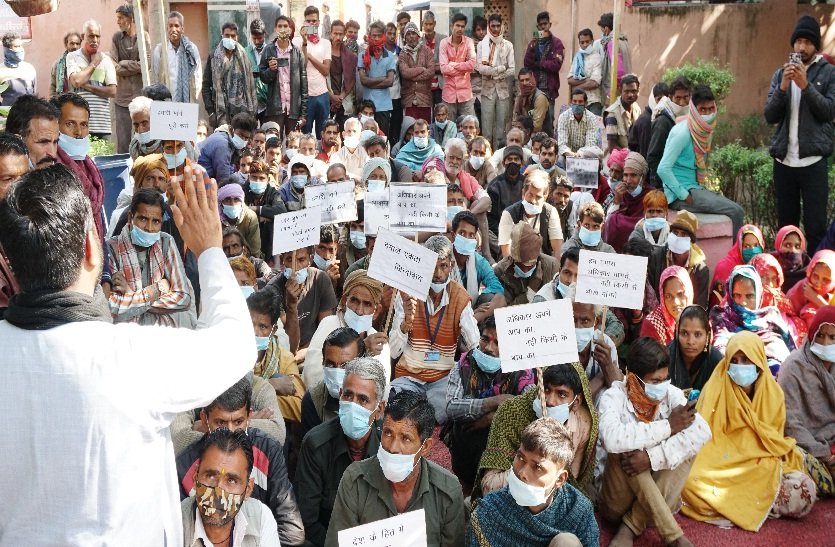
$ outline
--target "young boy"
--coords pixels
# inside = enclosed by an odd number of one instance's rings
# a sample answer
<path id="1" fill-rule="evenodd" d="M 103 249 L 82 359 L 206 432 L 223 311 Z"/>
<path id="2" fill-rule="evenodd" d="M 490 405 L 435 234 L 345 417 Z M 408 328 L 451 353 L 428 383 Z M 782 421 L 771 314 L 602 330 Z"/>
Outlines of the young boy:
<path id="1" fill-rule="evenodd" d="M 577 214 L 577 229 L 575 234 L 563 244 L 561 253 L 565 253 L 568 249 L 583 249 L 601 252 L 611 253 L 615 253 L 614 248 L 608 244 L 602 241 L 602 237 L 604 222 L 604 211 L 601 205 L 596 202 L 587 202 L 579 207 Z"/>

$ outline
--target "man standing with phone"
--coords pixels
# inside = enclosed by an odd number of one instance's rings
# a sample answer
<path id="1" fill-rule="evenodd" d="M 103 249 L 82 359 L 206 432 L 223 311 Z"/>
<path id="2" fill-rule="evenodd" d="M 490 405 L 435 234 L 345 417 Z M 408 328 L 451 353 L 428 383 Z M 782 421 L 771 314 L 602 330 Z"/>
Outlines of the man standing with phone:
<path id="1" fill-rule="evenodd" d="M 543 92 L 549 99 L 549 119 L 554 120 L 554 101 L 559 95 L 560 83 L 559 74 L 564 58 L 564 46 L 561 40 L 550 32 L 551 25 L 549 12 L 543 11 L 536 16 L 537 28 L 532 39 L 527 47 L 524 58 L 524 67 L 533 71 L 536 81 L 537 88 Z M 542 130 L 553 136 L 554 129 L 552 126 Z"/>
<path id="2" fill-rule="evenodd" d="M 776 71 L 773 76 L 764 113 L 766 122 L 777 125 L 768 150 L 774 159 L 774 184 L 779 226 L 799 225 L 802 199 L 804 225 L 809 249 L 815 250 L 824 236 L 826 229 L 826 210 L 828 202 L 827 158 L 833 153 L 833 120 L 835 116 L 835 68 L 820 55 L 821 43 L 820 25 L 815 18 L 805 15 L 799 18 L 790 40 L 793 49 L 788 62 Z"/>
<path id="3" fill-rule="evenodd" d="M 277 38 L 264 48 L 259 66 L 259 77 L 268 87 L 265 116 L 265 121 L 278 123 L 282 138 L 286 136 L 288 131 L 294 130 L 306 123 L 308 99 L 308 88 L 306 63 L 301 50 L 293 45 L 290 40 L 291 32 L 290 18 L 281 14 L 276 20 L 274 29 Z"/>
<path id="4" fill-rule="evenodd" d="M 315 125 L 316 140 L 320 140 L 324 122 L 330 117 L 330 95 L 328 90 L 326 78 L 330 77 L 331 51 L 331 44 L 329 40 L 321 38 L 319 32 L 319 9 L 311 5 L 306 8 L 304 12 L 305 21 L 300 30 L 300 37 L 293 38 L 294 46 L 300 49 L 306 61 L 307 79 L 307 93 L 309 98 L 307 119 L 303 133 L 312 133 Z"/>

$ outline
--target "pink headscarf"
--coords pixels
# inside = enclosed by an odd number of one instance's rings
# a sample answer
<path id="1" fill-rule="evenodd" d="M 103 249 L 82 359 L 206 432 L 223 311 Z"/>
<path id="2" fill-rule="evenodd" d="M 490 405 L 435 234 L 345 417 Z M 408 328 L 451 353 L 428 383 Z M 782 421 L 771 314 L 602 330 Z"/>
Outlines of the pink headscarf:
<path id="1" fill-rule="evenodd" d="M 611 153 L 607 161 L 607 166 L 611 168 L 613 164 L 618 165 L 622 170 L 624 167 L 625 161 L 630 152 L 628 148 L 622 148 L 620 149 L 614 149 Z"/>
<path id="2" fill-rule="evenodd" d="M 686 306 L 694 303 L 694 291 L 691 279 L 686 269 L 674 265 L 664 269 L 660 276 L 659 287 L 660 304 L 663 314 L 667 329 L 671 331 L 675 332 L 676 320 L 670 313 L 667 308 L 664 297 L 664 288 L 665 284 L 669 279 L 674 278 L 682 282 L 687 300 Z"/>
<path id="3" fill-rule="evenodd" d="M 431 156 L 424 161 L 421 167 L 421 176 L 425 175 L 428 169 L 428 168 L 432 167 L 446 175 L 447 171 L 445 163 L 443 159 L 437 156 Z"/>
<path id="4" fill-rule="evenodd" d="M 223 211 L 223 200 L 230 198 L 239 198 L 243 204 L 245 196 L 242 186 L 236 183 L 229 183 L 218 189 L 217 200 L 218 198 L 218 211 L 222 222 L 228 220 Z"/>
<path id="5" fill-rule="evenodd" d="M 796 226 L 788 225 L 779 229 L 775 237 L 774 244 L 774 250 L 779 252 L 784 239 L 791 234 L 797 234 L 800 240 L 801 248 L 801 252 L 806 252 L 807 248 L 806 238 L 801 229 Z"/>

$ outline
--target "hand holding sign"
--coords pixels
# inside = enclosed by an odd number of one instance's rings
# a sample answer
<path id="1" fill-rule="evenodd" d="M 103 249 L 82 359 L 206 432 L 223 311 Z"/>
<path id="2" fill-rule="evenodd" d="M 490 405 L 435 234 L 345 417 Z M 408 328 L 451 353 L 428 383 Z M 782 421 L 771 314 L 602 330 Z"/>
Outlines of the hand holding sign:
<path id="1" fill-rule="evenodd" d="M 579 256 L 576 296 L 577 302 L 632 309 L 642 309 L 643 306 L 648 259 L 645 257 L 581 250 Z"/>
<path id="2" fill-rule="evenodd" d="M 273 251 L 275 255 L 315 245 L 320 242 L 321 212 L 321 207 L 315 207 L 302 209 L 298 211 L 276 215 L 274 220 Z"/>
<path id="3" fill-rule="evenodd" d="M 193 103 L 178 103 L 163 101 L 154 101 L 151 106 L 150 113 L 150 139 L 155 140 L 195 141 L 197 137 L 198 113 L 199 104 Z"/>
<path id="4" fill-rule="evenodd" d="M 438 254 L 423 246 L 400 236 L 386 229 L 380 228 L 368 270 L 369 276 L 406 293 L 422 301 L 426 300 L 438 258 Z"/>
<path id="5" fill-rule="evenodd" d="M 306 207 L 322 206 L 322 216 L 321 221 L 322 225 L 348 222 L 357 220 L 357 206 L 354 195 L 355 184 L 351 181 L 345 181 L 305 187 L 305 199 Z"/>
<path id="6" fill-rule="evenodd" d="M 364 199 L 364 233 L 369 234 L 376 235 L 380 228 L 390 229 L 389 188 L 383 190 L 375 192 L 366 192 Z"/>
<path id="7" fill-rule="evenodd" d="M 442 233 L 446 231 L 447 198 L 445 185 L 435 185 L 404 183 L 395 183 L 390 186 L 390 209 L 391 213 L 390 226 L 392 231 L 413 233 L 417 231 Z"/>
<path id="8" fill-rule="evenodd" d="M 567 298 L 545 302 L 499 308 L 494 312 L 499 343 L 502 368 L 505 373 L 537 367 L 579 361 L 575 335 L 572 303 Z"/>
<path id="9" fill-rule="evenodd" d="M 568 178 L 576 188 L 585 188 L 596 189 L 598 186 L 598 180 L 599 160 L 586 158 L 566 156 L 566 171 Z"/>
<path id="10" fill-rule="evenodd" d="M 388 547 L 396 545 L 400 547 L 427 547 L 427 537 L 425 515 L 425 509 L 420 509 L 400 514 L 386 519 L 368 523 L 352 528 L 339 531 L 337 535 L 339 547 Z"/>

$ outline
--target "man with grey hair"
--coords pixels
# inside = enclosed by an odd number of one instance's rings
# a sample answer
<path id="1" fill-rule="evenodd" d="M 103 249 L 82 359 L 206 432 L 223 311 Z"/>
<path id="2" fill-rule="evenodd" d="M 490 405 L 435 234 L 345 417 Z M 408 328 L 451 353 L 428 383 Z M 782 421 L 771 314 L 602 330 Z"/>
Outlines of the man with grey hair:
<path id="1" fill-rule="evenodd" d="M 355 183 L 361 179 L 363 167 L 369 158 L 364 147 L 360 145 L 360 135 L 362 131 L 362 125 L 356 117 L 351 117 L 345 121 L 342 133 L 342 141 L 343 145 L 331 158 L 331 165 L 335 163 L 340 163 L 344 165 L 347 172 Z"/>
<path id="2" fill-rule="evenodd" d="M 527 164 L 531 156 L 530 149 L 525 147 L 527 144 L 524 131 L 518 127 L 514 127 L 507 131 L 505 138 L 506 146 L 495 150 L 492 156 L 487 160 L 496 171 L 496 175 L 501 175 L 504 171 L 503 159 L 504 157 L 504 151 L 507 146 L 515 145 L 521 147 L 523 152 L 523 165 Z"/>
<path id="3" fill-rule="evenodd" d="M 466 115 L 461 118 L 459 125 L 459 135 L 465 142 L 467 144 L 474 138 L 480 134 L 480 123 L 477 116 L 473 115 Z"/>
<path id="4" fill-rule="evenodd" d="M 358 357 L 345 364 L 343 381 L 339 399 L 339 416 L 311 429 L 305 436 L 301 446 L 296 473 L 296 485 L 297 501 L 304 525 L 306 539 L 317 547 L 323 547 L 339 483 L 344 472 L 350 464 L 376 454 L 380 445 L 382 419 L 385 406 L 387 375 L 381 363 L 372 357 Z"/>
<path id="5" fill-rule="evenodd" d="M 451 270 L 455 267 L 452 243 L 443 235 L 436 235 L 429 238 L 423 245 L 438 255 L 429 293 L 424 303 L 418 303 L 416 299 L 402 292 L 395 297 L 394 317 L 389 335 L 391 357 L 397 361 L 391 386 L 396 393 L 404 390 L 419 391 L 425 393 L 435 412 L 437 423 L 444 424 L 447 418 L 446 401 L 447 376 L 455 364 L 455 355 L 459 339 L 463 340 L 464 350 L 470 350 L 477 346 L 480 336 L 467 290 L 459 283 L 451 279 Z"/>
<path id="6" fill-rule="evenodd" d="M 162 83 L 169 89 L 172 95 L 173 102 L 199 102 L 202 83 L 202 67 L 198 47 L 184 35 L 184 18 L 181 12 L 171 11 L 167 20 L 167 39 L 164 44 L 156 44 L 152 56 L 151 78 L 153 83 Z M 167 48 L 166 63 L 162 62 L 161 47 Z"/>
<path id="7" fill-rule="evenodd" d="M 90 19 L 83 24 L 82 31 L 83 44 L 81 48 L 67 55 L 67 74 L 71 90 L 77 93 L 87 101 L 90 107 L 89 126 L 89 135 L 101 138 L 107 138 L 112 133 L 109 99 L 116 97 L 117 89 L 117 75 L 115 66 L 110 56 L 100 51 L 101 41 L 101 26 L 94 20 Z"/>
<path id="8" fill-rule="evenodd" d="M 114 63 L 117 77 L 117 92 L 114 103 L 115 125 L 115 130 L 117 142 L 117 153 L 128 153 L 131 137 L 131 118 L 129 114 L 129 103 L 140 94 L 143 86 L 140 58 L 140 53 L 133 7 L 129 4 L 122 4 L 116 8 L 116 21 L 120 31 L 115 33 L 112 38 L 110 55 Z M 149 33 L 144 32 L 143 38 L 145 42 L 145 56 L 149 55 L 151 46 Z"/>

